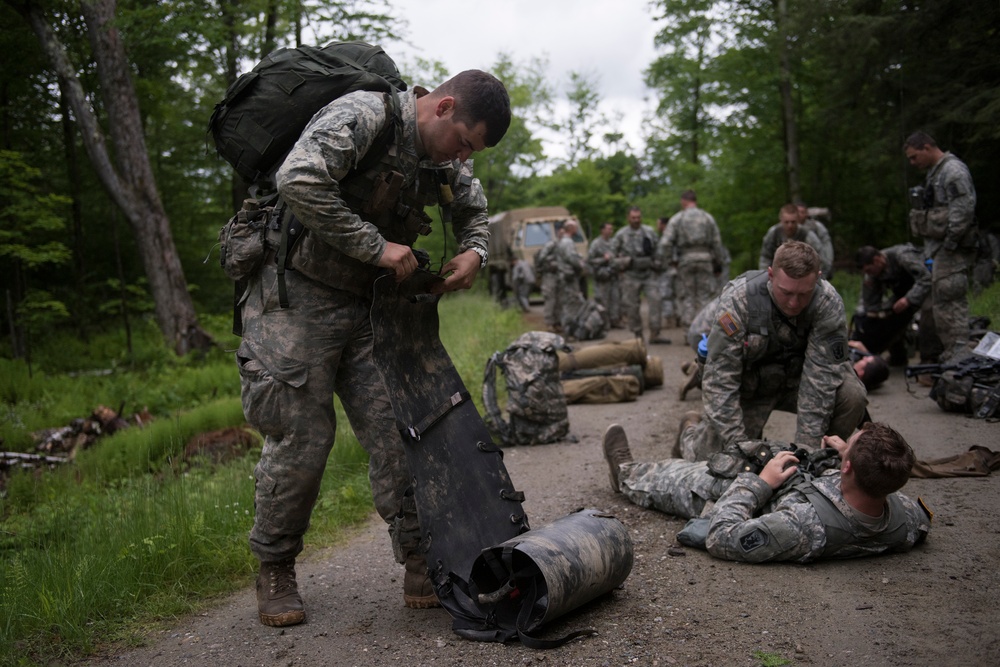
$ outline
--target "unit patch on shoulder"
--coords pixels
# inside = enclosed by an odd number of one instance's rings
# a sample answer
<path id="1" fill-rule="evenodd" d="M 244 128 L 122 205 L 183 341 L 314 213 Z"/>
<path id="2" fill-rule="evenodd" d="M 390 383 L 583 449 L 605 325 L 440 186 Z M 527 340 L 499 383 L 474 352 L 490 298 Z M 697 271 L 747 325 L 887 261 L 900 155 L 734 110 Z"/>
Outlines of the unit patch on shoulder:
<path id="1" fill-rule="evenodd" d="M 719 317 L 718 322 L 722 329 L 726 334 L 726 335 L 731 337 L 740 331 L 740 327 L 731 314 L 727 311 L 725 312 Z"/>
<path id="2" fill-rule="evenodd" d="M 739 542 L 740 546 L 744 552 L 749 552 L 757 548 L 767 545 L 769 541 L 769 537 L 767 533 L 760 528 L 756 528 L 747 534 L 740 537 Z"/>
<path id="3" fill-rule="evenodd" d="M 840 334 L 833 334 L 827 338 L 827 346 L 832 359 L 836 362 L 841 362 L 846 360 L 848 355 L 848 347 L 847 342 L 844 336 Z"/>

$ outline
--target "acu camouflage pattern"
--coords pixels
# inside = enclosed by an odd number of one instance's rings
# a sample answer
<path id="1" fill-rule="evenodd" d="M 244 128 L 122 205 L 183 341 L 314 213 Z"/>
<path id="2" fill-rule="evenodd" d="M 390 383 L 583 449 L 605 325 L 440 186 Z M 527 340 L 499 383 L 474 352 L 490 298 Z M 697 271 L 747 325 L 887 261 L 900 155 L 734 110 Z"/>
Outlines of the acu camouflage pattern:
<path id="1" fill-rule="evenodd" d="M 487 414 L 487 421 L 498 433 L 503 445 L 526 445 L 556 442 L 565 437 L 569 430 L 567 403 L 561 383 L 558 352 L 569 350 L 563 337 L 553 333 L 536 331 L 523 334 L 503 351 L 495 353 L 487 363 L 483 385 L 483 399 Z M 508 420 L 504 420 L 496 398 L 496 369 L 500 370 L 506 382 Z"/>
<path id="2" fill-rule="evenodd" d="M 488 243 L 486 199 L 479 181 L 472 176 L 472 161 L 435 164 L 416 155 L 416 96 L 427 92 L 416 86 L 412 91 L 399 95 L 402 115 L 402 143 L 391 145 L 384 160 L 368 178 L 342 180 L 358 165 L 390 119 L 381 93 L 355 92 L 330 103 L 314 116 L 276 174 L 278 190 L 286 204 L 307 230 L 306 236 L 297 244 L 291 258 L 291 267 L 320 282 L 366 296 L 378 272 L 377 264 L 388 241 L 408 245 L 431 230 L 423 208 L 438 203 L 439 177 L 443 172 L 455 196 L 451 206 L 454 234 L 461 251 L 476 248 L 486 251 Z M 402 176 L 397 189 L 386 184 L 392 171 Z"/>
<path id="3" fill-rule="evenodd" d="M 976 193 L 970 172 L 962 161 L 949 152 L 926 174 L 924 197 L 929 216 L 935 209 L 947 209 L 947 224 L 943 239 L 924 238 L 925 258 L 933 259 L 931 307 L 924 310 L 934 318 L 932 325 L 940 338 L 944 350 L 943 359 L 948 359 L 964 353 L 969 339 L 968 322 L 968 275 L 976 259 L 978 234 L 978 227 L 975 216 Z"/>
<path id="4" fill-rule="evenodd" d="M 808 232 L 813 233 L 819 241 L 820 246 L 817 250 L 820 256 L 822 266 L 828 267 L 823 272 L 823 277 L 829 280 L 832 279 L 833 273 L 834 249 L 831 235 L 827 227 L 821 222 L 814 218 L 807 218 L 804 222 L 800 223 L 800 228 L 804 229 Z"/>
<path id="5" fill-rule="evenodd" d="M 255 522 L 249 538 L 252 552 L 264 563 L 298 555 L 337 428 L 332 396 L 338 394 L 353 430 L 370 457 L 369 473 L 376 510 L 388 524 L 397 561 L 418 546 L 419 528 L 403 448 L 386 390 L 372 361 L 371 286 L 387 238 L 403 242 L 415 237 L 413 210 L 426 198 L 439 166 L 417 158 L 415 96 L 427 92 L 417 88 L 400 98 L 402 118 L 401 142 L 394 136 L 386 158 L 365 177 L 370 183 L 396 169 L 403 174 L 396 207 L 387 194 L 371 214 L 364 213 L 365 203 L 342 192 L 340 181 L 361 161 L 389 120 L 383 95 L 361 91 L 337 99 L 315 115 L 279 170 L 276 181 L 283 200 L 309 231 L 292 256 L 292 270 L 285 273 L 291 308 L 279 308 L 275 264 L 271 258 L 250 281 L 241 303 L 244 334 L 237 356 L 241 376 L 243 407 L 248 422 L 265 436 L 264 448 L 255 472 Z M 471 162 L 444 165 L 454 193 L 453 227 L 460 249 L 488 247 L 486 200 L 478 181 L 471 177 Z"/>
<path id="6" fill-rule="evenodd" d="M 662 267 L 657 253 L 658 239 L 656 232 L 650 227 L 642 225 L 636 230 L 627 225 L 612 236 L 612 248 L 616 257 L 628 262 L 620 276 L 622 297 L 621 305 L 629 330 L 638 337 L 642 337 L 643 327 L 641 312 L 641 295 L 645 294 L 647 302 L 647 312 L 651 339 L 659 336 L 662 317 L 662 297 L 660 291 L 658 272 Z"/>
<path id="7" fill-rule="evenodd" d="M 804 242 L 811 246 L 820 254 L 822 275 L 826 277 L 832 268 L 823 258 L 821 241 L 816 235 L 800 226 L 794 236 L 790 238 L 785 237 L 782 225 L 778 222 L 767 231 L 763 239 L 761 247 L 758 268 L 762 270 L 771 266 L 777 248 L 788 240 L 795 240 Z"/>
<path id="8" fill-rule="evenodd" d="M 753 332 L 750 322 L 750 289 L 766 289 L 770 297 L 770 281 L 761 280 L 760 272 L 747 272 L 731 282 L 721 296 L 709 336 L 708 353 L 702 380 L 704 417 L 700 423 L 685 430 L 681 437 L 681 452 L 684 459 L 702 460 L 725 447 L 760 438 L 766 420 L 774 409 L 798 413 L 794 442 L 799 446 L 816 447 L 824 434 L 833 433 L 846 439 L 858 424 L 867 403 L 865 391 L 848 361 L 846 321 L 842 299 L 826 280 L 818 280 L 811 302 L 794 321 L 784 317 L 769 298 L 768 335 Z"/>
<path id="9" fill-rule="evenodd" d="M 713 217 L 702 209 L 692 207 L 683 210 L 670 218 L 660 243 L 659 252 L 663 258 L 677 258 L 677 279 L 680 283 L 679 292 L 681 326 L 688 326 L 703 306 L 715 295 L 717 286 L 716 269 L 721 270 L 724 253 L 719 230 Z"/>
<path id="10" fill-rule="evenodd" d="M 886 552 L 906 552 L 924 539 L 930 528 L 929 517 L 915 501 L 900 493 L 892 494 L 883 519 L 874 526 L 864 524 L 840 493 L 840 470 L 828 472 L 817 479 L 798 473 L 775 492 L 754 473 L 742 473 L 734 479 L 719 478 L 710 474 L 706 463 L 669 459 L 657 462 L 623 464 L 619 477 L 622 493 L 634 504 L 683 518 L 710 518 L 706 547 L 710 554 L 721 559 L 745 562 L 790 561 L 805 563 L 829 555 L 828 528 L 812 503 L 795 485 L 810 481 L 815 489 L 833 503 L 843 518 L 837 522 L 837 529 L 848 528 L 847 535 L 838 535 L 837 558 L 861 557 Z M 901 522 L 906 528 L 886 535 L 888 530 Z M 905 516 L 897 516 L 890 508 L 899 509 Z"/>
<path id="11" fill-rule="evenodd" d="M 905 296 L 913 310 L 918 309 L 931 292 L 931 275 L 927 270 L 922 251 L 908 243 L 889 247 L 881 250 L 886 259 L 886 264 L 879 276 L 864 275 L 862 289 L 862 307 L 865 313 L 872 316 L 891 311 L 894 303 Z"/>
<path id="12" fill-rule="evenodd" d="M 594 300 L 604 308 L 607 327 L 619 322 L 621 318 L 621 303 L 620 273 L 612 246 L 611 241 L 599 236 L 589 243 L 587 262 L 594 279 L 593 286 Z"/>

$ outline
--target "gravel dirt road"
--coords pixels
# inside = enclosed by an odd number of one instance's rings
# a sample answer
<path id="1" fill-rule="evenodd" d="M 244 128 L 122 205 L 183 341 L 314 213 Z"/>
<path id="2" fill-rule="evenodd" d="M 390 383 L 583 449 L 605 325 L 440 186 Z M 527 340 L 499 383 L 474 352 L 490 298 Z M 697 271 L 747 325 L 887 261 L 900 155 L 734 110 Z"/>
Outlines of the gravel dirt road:
<path id="1" fill-rule="evenodd" d="M 108 653 L 89 661 L 90 665 L 245 667 L 255 666 L 384 665 L 639 665 L 758 666 L 764 663 L 758 652 L 779 656 L 794 665 L 963 666 L 1000 664 L 1000 472 L 984 478 L 913 479 L 903 491 L 923 498 L 936 514 L 928 541 L 909 554 L 808 565 L 746 565 L 717 560 L 700 551 L 678 547 L 674 538 L 684 521 L 633 506 L 611 491 L 601 448 L 602 433 L 612 421 L 624 425 L 637 460 L 666 458 L 683 411 L 700 408 L 700 392 L 694 391 L 683 404 L 677 398 L 681 362 L 693 357 L 679 329 L 667 332 L 674 344 L 651 346 L 650 353 L 662 357 L 666 383 L 630 403 L 570 406 L 571 431 L 580 442 L 506 449 L 505 462 L 515 486 L 526 494 L 525 507 L 533 527 L 540 527 L 581 507 L 608 510 L 627 525 L 635 544 L 635 565 L 623 587 L 548 626 L 545 636 L 555 637 L 580 628 L 594 628 L 597 634 L 548 651 L 464 640 L 452 633 L 449 615 L 442 610 L 410 610 L 401 605 L 402 569 L 392 560 L 386 530 L 375 515 L 344 545 L 312 554 L 298 565 L 300 589 L 306 601 L 308 622 L 280 630 L 257 622 L 254 593 L 249 587 L 206 613 L 179 620 L 173 628 L 153 633 L 143 649 Z M 973 443 L 998 449 L 999 425 L 943 412 L 927 397 L 928 388 L 905 384 L 902 372 L 895 368 L 888 382 L 870 395 L 871 415 L 896 427 L 924 460 L 965 452 Z M 767 437 L 789 440 L 794 432 L 794 416 L 778 413 L 767 426 Z M 609 338 L 623 340 L 625 333 L 615 329 Z"/>

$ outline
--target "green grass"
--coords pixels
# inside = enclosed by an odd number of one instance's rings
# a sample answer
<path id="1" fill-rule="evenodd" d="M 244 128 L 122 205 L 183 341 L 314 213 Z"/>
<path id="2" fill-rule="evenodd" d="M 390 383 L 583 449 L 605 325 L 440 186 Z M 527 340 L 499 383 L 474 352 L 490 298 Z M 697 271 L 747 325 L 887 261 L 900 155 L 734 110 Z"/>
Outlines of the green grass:
<path id="1" fill-rule="evenodd" d="M 124 430 L 79 453 L 75 462 L 52 471 L 11 474 L 0 507 L 0 664 L 31 665 L 75 661 L 108 642 L 141 642 L 145 629 L 208 605 L 222 595 L 250 585 L 257 566 L 246 542 L 253 519 L 253 469 L 260 449 L 225 465 L 191 465 L 181 459 L 184 446 L 197 433 L 243 423 L 238 377 L 232 357 L 235 338 L 216 333 L 224 348 L 198 358 L 177 359 L 154 348 L 162 343 L 145 329 L 131 358 L 121 355 L 120 334 L 114 331 L 81 347 L 64 339 L 36 350 L 31 374 L 22 363 L 0 360 L 3 449 L 31 449 L 30 431 L 69 423 L 72 418 L 89 415 L 96 405 L 149 407 L 156 419 L 146 428 Z M 483 293 L 451 295 L 440 306 L 442 338 L 466 384 L 478 403 L 484 363 L 492 352 L 503 349 L 524 329 L 518 312 L 499 310 Z M 336 543 L 348 528 L 372 515 L 372 501 L 367 479 L 367 457 L 353 435 L 338 401 L 338 432 L 307 539 L 307 551 Z M 203 319 L 224 333 L 228 317 Z M 105 376 L 78 372 L 82 370 L 111 369 Z"/>

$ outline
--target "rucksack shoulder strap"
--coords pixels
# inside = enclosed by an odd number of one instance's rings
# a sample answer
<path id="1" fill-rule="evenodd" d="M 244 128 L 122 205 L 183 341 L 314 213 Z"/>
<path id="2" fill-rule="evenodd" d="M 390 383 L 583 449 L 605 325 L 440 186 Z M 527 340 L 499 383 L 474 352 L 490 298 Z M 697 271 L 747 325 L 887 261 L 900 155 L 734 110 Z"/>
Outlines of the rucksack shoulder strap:
<path id="1" fill-rule="evenodd" d="M 760 270 L 756 272 L 749 272 L 746 281 L 746 285 L 748 304 L 748 332 L 768 336 L 768 327 L 771 317 L 771 298 L 767 289 L 768 275 L 766 270 Z"/>

